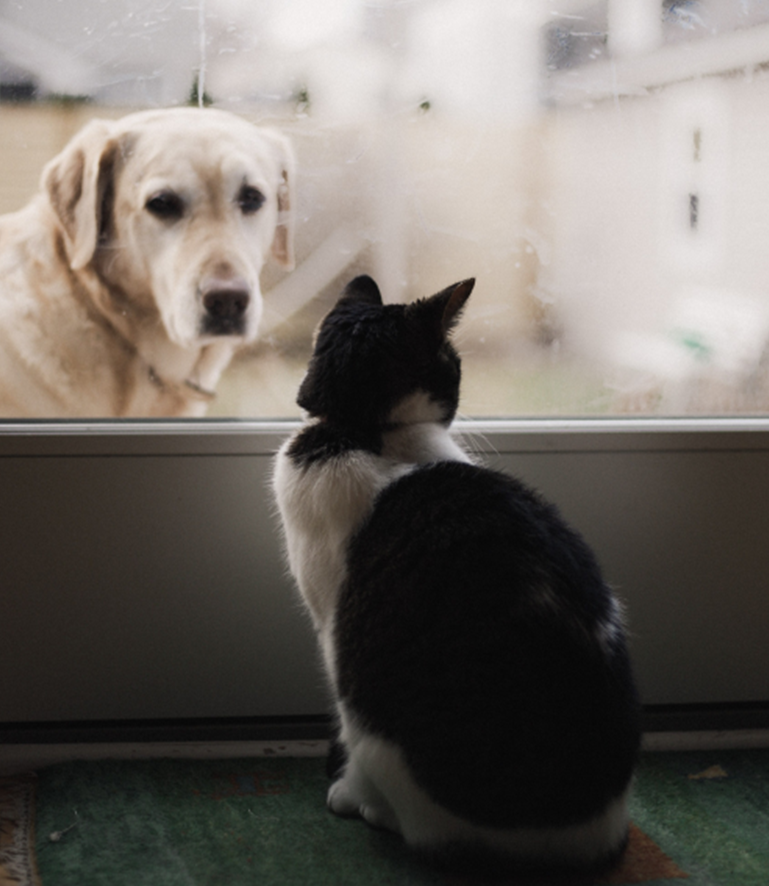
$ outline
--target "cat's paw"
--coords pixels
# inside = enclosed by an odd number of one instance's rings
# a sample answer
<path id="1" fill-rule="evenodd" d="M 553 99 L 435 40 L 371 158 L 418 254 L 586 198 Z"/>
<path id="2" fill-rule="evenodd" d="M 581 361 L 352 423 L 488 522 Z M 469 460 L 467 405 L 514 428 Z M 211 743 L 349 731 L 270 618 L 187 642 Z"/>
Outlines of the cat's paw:
<path id="1" fill-rule="evenodd" d="M 341 816 L 355 816 L 359 814 L 360 806 L 358 799 L 353 796 L 345 780 L 342 778 L 333 783 L 329 789 L 327 796 L 327 806 L 334 813 Z"/>
<path id="2" fill-rule="evenodd" d="M 391 809 L 388 805 L 375 805 L 365 804 L 360 806 L 359 811 L 362 818 L 371 826 L 375 828 L 383 829 L 399 833 L 400 829 L 397 819 Z"/>
<path id="3" fill-rule="evenodd" d="M 399 832 L 400 830 L 397 819 L 389 805 L 382 799 L 381 803 L 362 799 L 352 792 L 344 778 L 335 782 L 330 788 L 327 795 L 327 806 L 334 813 L 342 817 L 358 816 L 362 818 L 372 827 Z"/>

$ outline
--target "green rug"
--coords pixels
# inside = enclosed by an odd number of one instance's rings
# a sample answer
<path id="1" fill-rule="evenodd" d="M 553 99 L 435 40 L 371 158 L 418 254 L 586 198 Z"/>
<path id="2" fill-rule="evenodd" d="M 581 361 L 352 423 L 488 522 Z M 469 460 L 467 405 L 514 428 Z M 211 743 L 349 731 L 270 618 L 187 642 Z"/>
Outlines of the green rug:
<path id="1" fill-rule="evenodd" d="M 36 860 L 42 886 L 243 886 L 279 884 L 351 886 L 446 886 L 470 886 L 478 880 L 443 876 L 413 862 L 396 836 L 370 829 L 360 821 L 335 818 L 323 808 L 327 784 L 322 759 L 265 757 L 246 760 L 97 762 L 63 764 L 39 771 L 35 790 Z M 629 851 L 622 866 L 599 882 L 617 884 L 644 883 L 673 885 L 685 877 L 691 886 L 767 886 L 769 882 L 769 750 L 733 752 L 658 753 L 643 756 L 632 806 L 634 828 Z M 0 884 L 22 882 L 4 878 L 0 869 Z"/>

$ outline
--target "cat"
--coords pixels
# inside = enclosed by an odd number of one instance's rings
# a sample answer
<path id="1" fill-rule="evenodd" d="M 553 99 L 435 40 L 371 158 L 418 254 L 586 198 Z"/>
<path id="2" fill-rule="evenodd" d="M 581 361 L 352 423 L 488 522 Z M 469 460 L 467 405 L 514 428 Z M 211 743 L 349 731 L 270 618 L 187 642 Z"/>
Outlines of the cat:
<path id="1" fill-rule="evenodd" d="M 365 275 L 352 280 L 321 325 L 297 401 L 308 419 L 276 455 L 273 487 L 283 527 L 289 565 L 314 624 L 336 706 L 340 763 L 326 800 L 331 810 L 400 833 L 411 848 L 435 863 L 493 870 L 598 869 L 612 864 L 623 853 L 628 833 L 628 798 L 639 747 L 639 706 L 620 611 L 588 546 L 538 494 L 514 478 L 476 463 L 448 432 L 459 403 L 460 359 L 449 338 L 475 283 L 469 279 L 412 304 L 384 304 L 376 282 Z"/>

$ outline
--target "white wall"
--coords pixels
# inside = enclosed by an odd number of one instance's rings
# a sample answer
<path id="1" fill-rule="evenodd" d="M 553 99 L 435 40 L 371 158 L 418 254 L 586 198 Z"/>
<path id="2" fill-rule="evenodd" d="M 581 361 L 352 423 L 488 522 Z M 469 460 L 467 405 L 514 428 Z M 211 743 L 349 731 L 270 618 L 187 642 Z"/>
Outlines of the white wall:
<path id="1" fill-rule="evenodd" d="M 667 86 L 638 96 L 554 109 L 550 116 L 548 201 L 552 254 L 550 263 L 541 269 L 540 284 L 554 297 L 569 345 L 579 353 L 606 365 L 607 375 L 619 368 L 633 368 L 678 383 L 686 376 L 710 371 L 711 381 L 738 390 L 759 368 L 763 344 L 769 343 L 769 153 L 766 136 L 769 131 L 769 78 L 763 70 Z M 690 194 L 698 195 L 696 230 L 690 222 Z M 680 345 L 686 335 L 697 340 L 698 356 L 692 363 L 692 349 Z M 728 368 L 739 363 L 740 379 Z M 764 393 L 754 405 L 766 404 Z"/>

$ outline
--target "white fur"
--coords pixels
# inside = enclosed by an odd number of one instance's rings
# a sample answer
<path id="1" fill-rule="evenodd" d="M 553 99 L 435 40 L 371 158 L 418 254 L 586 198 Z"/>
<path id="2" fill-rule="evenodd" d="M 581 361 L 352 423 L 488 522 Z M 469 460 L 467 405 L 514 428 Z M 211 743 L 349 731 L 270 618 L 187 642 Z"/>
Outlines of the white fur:
<path id="1" fill-rule="evenodd" d="M 596 638 L 605 654 L 609 655 L 613 653 L 617 645 L 624 638 L 624 617 L 623 608 L 620 602 L 612 595 L 609 602 L 610 607 L 610 611 L 605 619 L 598 626 L 596 632 Z"/>
<path id="2" fill-rule="evenodd" d="M 290 439 L 281 448 L 277 456 L 273 481 L 275 494 L 283 523 L 289 566 L 312 617 L 319 639 L 327 668 L 333 680 L 333 658 L 330 647 L 330 632 L 338 594 L 344 580 L 346 546 L 352 534 L 369 512 L 375 497 L 382 488 L 409 469 L 391 460 L 361 451 L 355 452 L 340 459 L 311 465 L 303 469 L 295 466 L 287 452 L 291 444 Z"/>
<path id="3" fill-rule="evenodd" d="M 343 777 L 333 784 L 328 794 L 328 806 L 340 815 L 358 813 L 370 823 L 401 833 L 407 843 L 415 848 L 435 850 L 448 843 L 483 847 L 515 857 L 520 862 L 536 862 L 545 859 L 552 865 L 588 866 L 621 847 L 627 833 L 629 788 L 602 813 L 586 823 L 566 827 L 501 829 L 475 825 L 453 814 L 437 804 L 416 784 L 397 746 L 360 728 L 343 704 L 339 704 L 342 735 L 349 757 Z"/>
<path id="4" fill-rule="evenodd" d="M 395 425 L 409 425 L 429 423 L 434 424 L 442 424 L 444 409 L 439 403 L 432 399 L 429 392 L 418 390 L 402 400 L 393 408 L 388 417 L 388 423 Z"/>
<path id="5" fill-rule="evenodd" d="M 385 433 L 383 451 L 389 458 L 404 463 L 425 464 L 435 461 L 457 461 L 470 462 L 470 457 L 442 425 L 428 423 L 420 423 L 412 425 L 405 425 Z"/>

